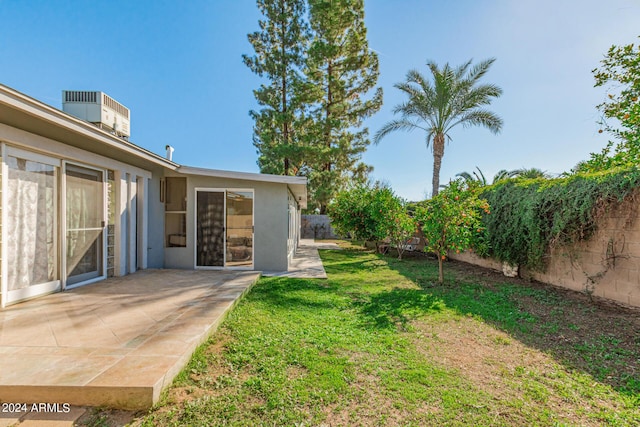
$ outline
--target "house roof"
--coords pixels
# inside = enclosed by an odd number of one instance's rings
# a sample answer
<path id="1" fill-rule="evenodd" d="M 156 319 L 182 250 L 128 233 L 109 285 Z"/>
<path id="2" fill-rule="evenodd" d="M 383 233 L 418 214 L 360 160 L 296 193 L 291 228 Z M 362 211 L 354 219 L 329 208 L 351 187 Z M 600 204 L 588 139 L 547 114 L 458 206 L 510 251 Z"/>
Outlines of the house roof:
<path id="1" fill-rule="evenodd" d="M 177 172 L 181 173 L 195 175 L 234 179 L 287 184 L 302 209 L 307 207 L 307 192 L 306 190 L 307 178 L 298 176 L 286 176 L 266 174 L 242 172 L 210 169 L 185 166 L 179 166 Z"/>
<path id="2" fill-rule="evenodd" d="M 180 165 L 132 143 L 109 133 L 88 122 L 84 121 L 6 86 L 0 84 L 0 122 L 28 132 L 52 139 L 108 157 L 148 169 L 160 166 L 174 170 Z"/>
<path id="3" fill-rule="evenodd" d="M 64 143 L 146 169 L 166 168 L 180 173 L 225 178 L 287 184 L 302 208 L 307 207 L 306 177 L 298 177 L 229 171 L 183 166 L 103 130 L 92 124 L 46 104 L 4 85 L 0 84 L 0 123 Z"/>

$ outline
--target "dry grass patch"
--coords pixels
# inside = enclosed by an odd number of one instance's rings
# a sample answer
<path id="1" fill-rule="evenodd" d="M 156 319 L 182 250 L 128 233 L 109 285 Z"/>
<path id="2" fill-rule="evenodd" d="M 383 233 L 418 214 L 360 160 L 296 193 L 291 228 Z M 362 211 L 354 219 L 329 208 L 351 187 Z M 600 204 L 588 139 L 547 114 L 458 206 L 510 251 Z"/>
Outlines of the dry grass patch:
<path id="1" fill-rule="evenodd" d="M 603 421 L 590 418 L 589 413 L 603 411 L 617 411 L 621 406 L 602 399 L 592 401 L 578 391 L 572 392 L 572 387 L 564 382 L 569 380 L 569 373 L 550 356 L 536 349 L 530 348 L 509 335 L 473 318 L 463 318 L 443 323 L 415 322 L 416 335 L 413 341 L 417 349 L 426 358 L 457 372 L 484 392 L 490 395 L 508 409 L 499 410 L 496 416 L 512 419 L 518 418 L 516 408 L 525 411 L 538 410 L 540 405 L 552 409 L 558 416 L 560 422 L 584 426 L 601 426 Z"/>

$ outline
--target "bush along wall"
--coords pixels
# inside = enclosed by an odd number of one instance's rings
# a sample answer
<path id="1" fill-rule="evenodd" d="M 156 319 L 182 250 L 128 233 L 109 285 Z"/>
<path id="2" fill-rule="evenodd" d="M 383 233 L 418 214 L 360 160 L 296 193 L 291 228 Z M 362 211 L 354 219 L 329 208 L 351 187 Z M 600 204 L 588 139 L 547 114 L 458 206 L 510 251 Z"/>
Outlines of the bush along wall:
<path id="1" fill-rule="evenodd" d="M 613 205 L 637 196 L 640 185 L 640 170 L 636 167 L 600 173 L 570 175 L 564 178 L 525 180 L 516 179 L 507 180 L 483 189 L 481 196 L 488 201 L 492 211 L 491 215 L 483 216 L 482 221 L 485 227 L 484 241 L 487 246 L 487 255 L 512 264 L 526 267 L 532 270 L 543 271 L 551 248 L 557 245 L 570 245 L 589 238 L 596 230 L 599 221 L 607 215 Z"/>

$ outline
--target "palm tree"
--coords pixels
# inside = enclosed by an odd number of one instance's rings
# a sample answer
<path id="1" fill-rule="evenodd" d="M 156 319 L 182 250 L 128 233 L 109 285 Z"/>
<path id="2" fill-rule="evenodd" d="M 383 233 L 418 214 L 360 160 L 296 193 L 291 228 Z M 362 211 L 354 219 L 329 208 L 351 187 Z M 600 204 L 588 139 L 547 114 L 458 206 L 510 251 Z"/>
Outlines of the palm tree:
<path id="1" fill-rule="evenodd" d="M 456 174 L 456 176 L 461 177 L 468 184 L 473 183 L 480 186 L 487 186 L 487 181 L 483 173 L 480 168 L 476 166 L 477 173 L 474 171 L 471 173 L 465 171 L 460 173 Z"/>
<path id="2" fill-rule="evenodd" d="M 544 178 L 546 179 L 551 178 L 550 174 L 538 168 L 520 168 L 522 169 L 517 169 L 511 172 L 515 175 L 512 175 L 519 178 L 533 179 L 538 178 Z"/>
<path id="3" fill-rule="evenodd" d="M 500 132 L 503 122 L 501 118 L 494 113 L 482 108 L 501 95 L 502 89 L 492 84 L 478 84 L 479 79 L 484 76 L 495 59 L 491 58 L 471 67 L 471 60 L 459 67 L 453 68 L 447 63 L 441 70 L 435 62 L 429 61 L 427 65 L 431 73 L 433 81 L 424 77 L 416 70 L 408 71 L 405 82 L 396 84 L 395 87 L 406 93 L 409 99 L 405 102 L 394 107 L 393 114 L 400 114 L 400 118 L 388 122 L 374 135 L 374 144 L 379 143 L 383 137 L 396 130 L 410 131 L 420 129 L 426 132 L 426 147 L 432 146 L 434 160 L 432 184 L 432 196 L 438 195 L 440 168 L 444 153 L 445 139 L 451 140 L 449 133 L 452 128 L 461 123 L 464 127 L 480 125 L 496 134 Z"/>
<path id="4" fill-rule="evenodd" d="M 493 179 L 492 184 L 496 184 L 497 182 L 509 179 L 515 177 L 516 175 L 515 171 L 509 171 L 505 169 L 499 171 L 494 175 Z"/>
<path id="5" fill-rule="evenodd" d="M 489 185 L 488 181 L 479 167 L 476 166 L 476 170 L 471 173 L 465 171 L 460 173 L 456 174 L 456 176 L 461 177 L 468 184 L 472 183 L 476 185 L 483 186 Z M 516 171 L 508 171 L 504 169 L 497 172 L 494 176 L 491 184 L 495 184 L 500 181 L 511 178 L 516 176 Z"/>

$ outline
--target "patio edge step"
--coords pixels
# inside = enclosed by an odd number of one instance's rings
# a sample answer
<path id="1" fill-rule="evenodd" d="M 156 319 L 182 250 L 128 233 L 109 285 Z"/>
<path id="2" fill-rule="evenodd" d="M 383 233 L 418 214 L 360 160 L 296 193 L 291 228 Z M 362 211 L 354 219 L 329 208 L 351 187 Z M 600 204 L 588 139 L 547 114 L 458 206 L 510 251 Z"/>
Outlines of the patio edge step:
<path id="1" fill-rule="evenodd" d="M 240 300 L 247 294 L 260 278 L 261 272 L 251 272 L 255 273 L 248 281 L 246 276 L 241 276 L 227 282 L 222 287 L 226 292 L 235 289 L 241 290 L 238 294 L 218 297 L 223 303 L 220 311 L 221 304 L 211 304 L 217 308 L 218 314 L 212 317 L 205 314 L 201 316 L 208 319 L 206 326 L 196 322 L 196 328 L 202 326 L 202 332 L 193 336 L 191 341 L 185 345 L 181 354 L 170 356 L 157 356 L 158 363 L 163 365 L 162 369 L 150 369 L 155 372 L 163 371 L 161 375 L 148 374 L 146 380 L 133 385 L 126 374 L 128 369 L 135 364 L 133 359 L 142 359 L 130 353 L 117 362 L 112 367 L 101 373 L 86 385 L 56 385 L 8 384 L 0 385 L 0 402 L 33 404 L 42 403 L 55 403 L 79 406 L 104 407 L 127 410 L 147 410 L 160 400 L 162 392 L 170 386 L 175 378 L 188 363 L 196 349 L 214 333 Z M 193 314 L 195 310 L 202 311 L 202 307 L 209 307 L 209 298 L 216 298 L 213 294 L 205 297 L 184 312 L 164 329 L 169 328 L 180 321 L 184 323 L 197 319 Z"/>

